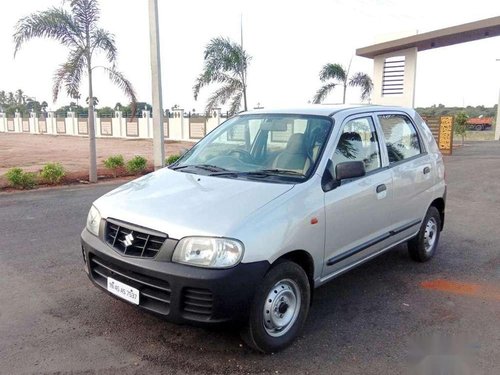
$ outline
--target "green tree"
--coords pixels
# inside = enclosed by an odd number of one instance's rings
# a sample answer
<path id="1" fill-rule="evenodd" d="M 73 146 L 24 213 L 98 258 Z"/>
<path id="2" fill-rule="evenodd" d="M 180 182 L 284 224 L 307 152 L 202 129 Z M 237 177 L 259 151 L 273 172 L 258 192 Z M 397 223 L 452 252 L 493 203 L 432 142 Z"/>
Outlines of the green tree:
<path id="1" fill-rule="evenodd" d="M 114 109 L 108 106 L 106 106 L 97 110 L 98 117 L 113 117 L 114 113 Z"/>
<path id="2" fill-rule="evenodd" d="M 7 104 L 11 105 L 15 105 L 16 103 L 14 95 L 11 91 L 10 93 L 9 91 L 7 99 Z"/>
<path id="3" fill-rule="evenodd" d="M 196 101 L 201 88 L 210 84 L 217 83 L 222 85 L 210 96 L 205 109 L 208 114 L 211 110 L 230 101 L 229 113 L 233 114 L 238 112 L 242 103 L 245 111 L 247 110 L 247 68 L 251 58 L 242 48 L 242 46 L 226 38 L 220 37 L 212 39 L 206 47 L 204 54 L 204 65 L 202 73 L 199 75 L 193 88 L 194 97 Z"/>
<path id="4" fill-rule="evenodd" d="M 52 7 L 47 10 L 34 13 L 19 20 L 15 27 L 14 37 L 15 47 L 15 55 L 24 43 L 34 38 L 48 38 L 56 40 L 69 49 L 67 61 L 60 65 L 55 74 L 53 89 L 53 98 L 55 102 L 63 85 L 69 97 L 73 97 L 78 94 L 82 78 L 87 74 L 89 105 L 88 116 L 90 157 L 89 182 L 97 182 L 97 168 L 95 134 L 94 114 L 93 71 L 98 68 L 104 70 L 108 75 L 111 81 L 120 88 L 135 103 L 136 95 L 131 83 L 123 74 L 115 69 L 117 54 L 114 35 L 98 26 L 100 11 L 97 0 L 71 0 L 63 3 L 63 7 Z M 95 54 L 102 52 L 111 66 L 94 66 L 92 62 Z M 65 4 L 69 4 L 69 9 L 66 8 Z"/>
<path id="5" fill-rule="evenodd" d="M 144 102 L 137 102 L 135 103 L 130 103 L 130 104 L 126 106 L 122 106 L 121 108 L 123 115 L 124 116 L 128 117 L 129 116 L 133 118 L 138 117 L 142 117 L 142 112 L 143 110 L 147 110 L 151 111 L 153 109 L 152 108 L 151 104 Z"/>
<path id="6" fill-rule="evenodd" d="M 345 105 L 347 86 L 357 87 L 361 87 L 361 101 L 368 99 L 373 89 L 373 84 L 371 78 L 367 74 L 360 72 L 355 73 L 349 77 L 350 71 L 350 64 L 347 69 L 339 64 L 327 63 L 329 64 L 324 65 L 320 72 L 319 77 L 322 82 L 326 82 L 316 93 L 313 99 L 313 103 L 321 103 L 334 88 L 338 85 L 343 85 L 343 103 Z M 330 82 L 327 81 L 333 80 Z"/>
<path id="7" fill-rule="evenodd" d="M 464 140 L 468 129 L 467 128 L 467 121 L 469 118 L 466 113 L 462 111 L 458 113 L 455 117 L 454 126 L 454 132 L 459 135 L 461 136 L 461 145 L 465 144 L 464 143 Z"/>
<path id="8" fill-rule="evenodd" d="M 7 96 L 4 90 L 1 90 L 0 93 L 0 105 L 4 105 L 7 104 Z"/>

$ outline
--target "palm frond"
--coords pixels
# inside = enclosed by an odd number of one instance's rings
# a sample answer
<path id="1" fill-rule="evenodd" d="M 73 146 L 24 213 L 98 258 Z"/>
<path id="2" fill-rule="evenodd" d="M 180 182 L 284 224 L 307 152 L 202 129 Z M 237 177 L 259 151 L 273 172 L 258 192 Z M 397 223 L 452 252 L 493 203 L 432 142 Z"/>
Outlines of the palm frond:
<path id="1" fill-rule="evenodd" d="M 53 102 L 57 100 L 60 90 L 63 84 L 69 97 L 73 97 L 78 94 L 83 70 L 86 65 L 85 54 L 86 50 L 79 48 L 77 50 L 71 51 L 67 61 L 59 67 L 54 76 L 53 95 Z"/>
<path id="2" fill-rule="evenodd" d="M 204 64 L 202 72 L 197 78 L 193 87 L 193 92 L 195 100 L 197 100 L 200 90 L 205 86 L 216 83 L 223 85 L 211 95 L 206 105 L 207 112 L 217 106 L 224 104 L 232 98 L 231 106 L 231 110 L 238 109 L 245 91 L 246 91 L 246 72 L 251 57 L 243 50 L 241 46 L 227 38 L 219 37 L 210 40 L 204 51 Z"/>
<path id="3" fill-rule="evenodd" d="M 367 73 L 358 72 L 353 75 L 349 81 L 349 85 L 355 87 L 360 87 L 361 89 L 361 100 L 365 100 L 369 98 L 371 93 L 373 90 L 373 83 L 369 75 L 365 74 Z"/>
<path id="4" fill-rule="evenodd" d="M 206 47 L 204 57 L 206 66 L 208 66 L 215 71 L 237 72 L 246 66 L 244 62 L 243 63 L 244 55 L 240 46 L 227 38 L 219 37 L 217 38 L 213 38 Z"/>
<path id="5" fill-rule="evenodd" d="M 120 72 L 113 68 L 109 68 L 101 66 L 99 67 L 103 69 L 108 73 L 109 78 L 112 82 L 114 84 L 123 91 L 124 94 L 130 99 L 132 106 L 132 113 L 136 113 L 135 112 L 137 100 L 135 91 L 130 81 Z"/>
<path id="6" fill-rule="evenodd" d="M 100 11 L 99 6 L 97 0 L 71 0 L 70 3 L 71 10 L 74 17 L 75 22 L 80 28 L 84 29 L 88 28 L 89 31 L 93 31 L 100 17 Z"/>
<path id="7" fill-rule="evenodd" d="M 208 70 L 204 70 L 198 77 L 194 86 L 193 87 L 193 91 L 195 100 L 197 100 L 198 95 L 201 88 L 208 85 L 212 83 L 222 83 L 234 85 L 240 83 L 238 80 L 225 73 L 215 71 Z"/>
<path id="8" fill-rule="evenodd" d="M 242 95 L 241 87 L 241 83 L 237 81 L 233 82 L 225 85 L 216 90 L 209 98 L 207 102 L 205 110 L 209 113 L 215 108 L 226 103 L 231 98 L 239 93 Z"/>
<path id="9" fill-rule="evenodd" d="M 329 63 L 325 65 L 324 65 L 320 72 L 319 77 L 321 81 L 325 81 L 329 79 L 337 79 L 337 80 L 342 82 L 346 82 L 347 79 L 347 75 L 346 71 L 342 65 L 338 64 L 335 64 Z"/>
<path id="10" fill-rule="evenodd" d="M 231 116 L 239 112 L 239 111 L 241 104 L 242 96 L 242 92 L 240 91 L 233 96 L 229 110 L 229 115 Z"/>
<path id="11" fill-rule="evenodd" d="M 83 47 L 84 43 L 80 36 L 82 31 L 68 12 L 63 9 L 53 7 L 45 11 L 34 13 L 19 20 L 16 25 L 14 35 L 13 35 L 15 46 L 14 57 L 24 43 L 32 39 L 37 37 L 54 39 L 59 41 L 64 45 L 72 47 Z"/>
<path id="12" fill-rule="evenodd" d="M 116 62 L 117 56 L 117 50 L 113 34 L 101 28 L 97 28 L 92 32 L 90 37 L 91 51 L 100 50 L 106 53 L 106 57 L 109 62 L 113 64 Z"/>
<path id="13" fill-rule="evenodd" d="M 323 85 L 316 93 L 313 99 L 313 104 L 318 104 L 322 102 L 330 92 L 337 84 L 333 83 L 328 83 L 330 84 Z"/>

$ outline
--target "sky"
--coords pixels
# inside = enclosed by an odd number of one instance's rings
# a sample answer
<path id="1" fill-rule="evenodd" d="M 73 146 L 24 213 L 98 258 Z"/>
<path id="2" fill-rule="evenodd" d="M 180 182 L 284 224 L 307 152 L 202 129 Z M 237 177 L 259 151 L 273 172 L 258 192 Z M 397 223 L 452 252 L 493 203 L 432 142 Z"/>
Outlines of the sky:
<path id="1" fill-rule="evenodd" d="M 219 35 L 240 41 L 240 22 L 242 18 L 244 48 L 252 57 L 248 70 L 248 97 L 249 107 L 260 105 L 267 108 L 302 105 L 311 100 L 315 92 L 322 84 L 317 75 L 325 63 L 348 65 L 352 57 L 351 72 L 363 71 L 371 75 L 373 68 L 372 60 L 355 56 L 355 50 L 381 40 L 425 32 L 500 15 L 500 0 L 453 1 L 443 0 L 286 0 L 244 0 L 176 1 L 158 0 L 159 4 L 163 107 L 169 108 L 176 104 L 187 110 L 202 111 L 213 87 L 203 88 L 197 102 L 193 97 L 192 87 L 203 66 L 203 51 L 210 39 Z M 483 40 L 421 52 L 418 56 L 415 106 L 428 106 L 441 103 L 448 106 L 479 105 L 492 106 L 499 101 L 500 76 L 500 40 L 500 36 Z M 44 10 L 52 6 L 61 6 L 62 0 L 17 0 L 2 6 L 0 17 L 0 90 L 14 91 L 20 88 L 28 95 L 40 101 L 47 101 L 51 110 L 71 102 L 64 94 L 56 103 L 52 102 L 52 78 L 57 66 L 66 60 L 67 50 L 56 42 L 49 40 L 34 40 L 26 43 L 14 59 L 12 35 L 17 20 L 35 11 Z M 151 85 L 148 14 L 147 0 L 101 0 L 100 26 L 115 34 L 119 54 L 118 67 L 134 85 L 139 101 L 151 102 Z M 128 99 L 101 74 L 97 74 L 94 80 L 94 92 L 99 100 L 99 106 L 114 106 L 116 102 L 126 103 Z M 341 101 L 341 89 L 337 87 L 324 102 L 337 103 Z M 359 89 L 349 89 L 346 102 L 359 102 Z M 81 92 L 86 93 L 87 85 L 83 83 Z"/>

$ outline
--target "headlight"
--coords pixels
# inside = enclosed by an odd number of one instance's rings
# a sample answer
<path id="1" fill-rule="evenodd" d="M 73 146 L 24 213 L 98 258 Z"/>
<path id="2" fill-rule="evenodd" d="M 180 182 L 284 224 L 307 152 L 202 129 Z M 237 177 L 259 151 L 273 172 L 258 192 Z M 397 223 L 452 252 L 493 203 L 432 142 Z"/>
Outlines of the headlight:
<path id="1" fill-rule="evenodd" d="M 93 206 L 92 206 L 88 214 L 86 227 L 88 231 L 97 236 L 98 236 L 99 232 L 99 228 L 101 219 L 101 216 L 98 210 Z"/>
<path id="2" fill-rule="evenodd" d="M 211 268 L 226 268 L 231 267 L 239 263 L 242 258 L 244 250 L 243 244 L 239 241 L 225 238 L 201 237 L 187 237 L 180 240 L 175 249 L 173 256 L 172 261 L 195 266 Z"/>

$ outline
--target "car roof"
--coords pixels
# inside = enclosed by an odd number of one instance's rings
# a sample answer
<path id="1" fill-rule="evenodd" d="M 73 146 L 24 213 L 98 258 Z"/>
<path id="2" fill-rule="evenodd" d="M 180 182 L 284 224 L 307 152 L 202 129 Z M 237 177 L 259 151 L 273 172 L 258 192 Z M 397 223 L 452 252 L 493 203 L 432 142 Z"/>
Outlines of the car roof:
<path id="1" fill-rule="evenodd" d="M 309 115 L 332 116 L 340 112 L 346 111 L 350 113 L 392 110 L 401 111 L 408 111 L 409 109 L 401 107 L 374 105 L 364 105 L 360 104 L 344 105 L 320 104 L 312 104 L 307 106 L 297 107 L 276 108 L 268 109 L 264 108 L 251 110 L 245 112 L 239 113 L 239 115 L 256 114 L 290 114 Z"/>

